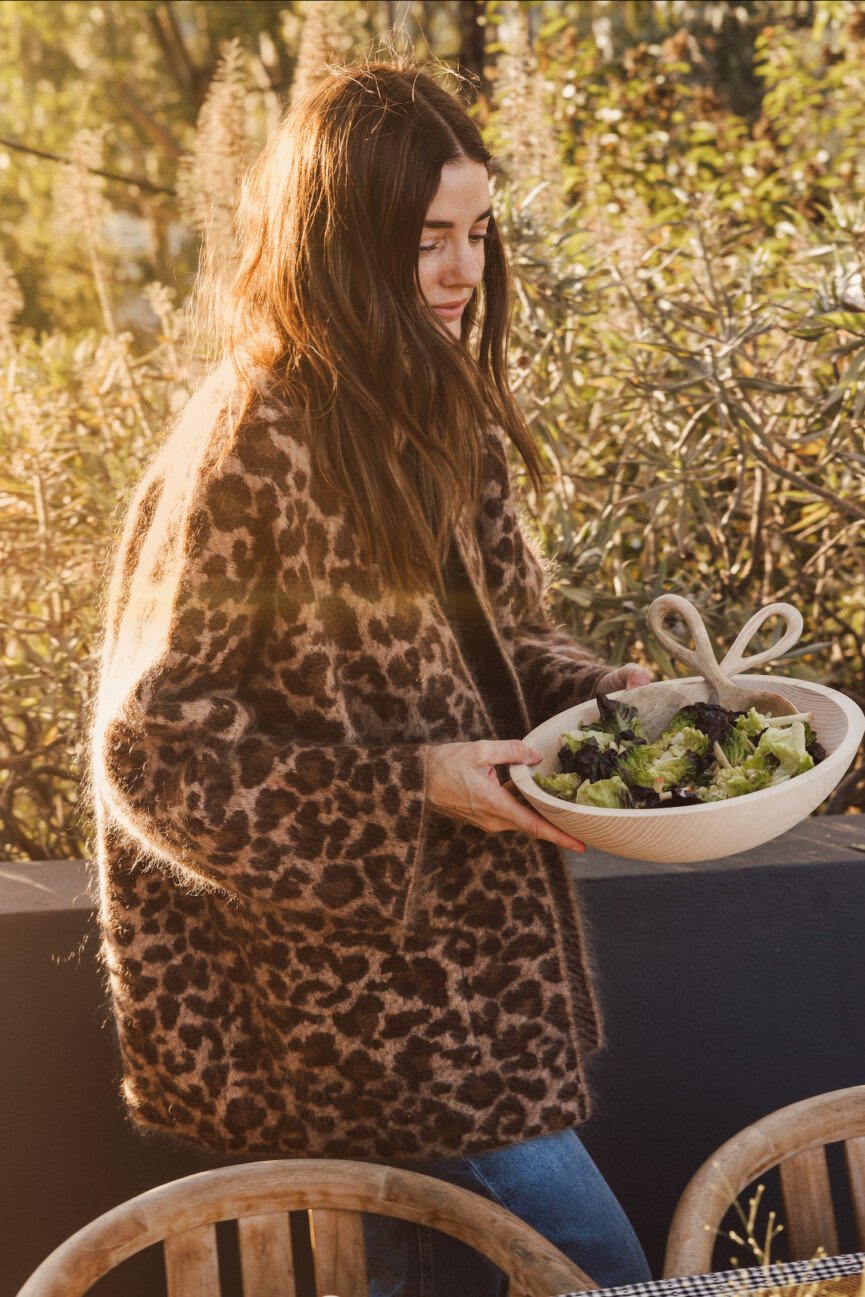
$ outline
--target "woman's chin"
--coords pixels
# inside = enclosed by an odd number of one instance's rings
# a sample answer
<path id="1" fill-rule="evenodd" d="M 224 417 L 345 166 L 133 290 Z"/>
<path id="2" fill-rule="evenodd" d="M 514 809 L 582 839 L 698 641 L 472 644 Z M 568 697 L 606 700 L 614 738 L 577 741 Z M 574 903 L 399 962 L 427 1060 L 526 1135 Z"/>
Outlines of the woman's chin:
<path id="1" fill-rule="evenodd" d="M 457 340 L 461 340 L 462 316 L 452 320 L 439 319 L 439 324 L 442 330 Z"/>

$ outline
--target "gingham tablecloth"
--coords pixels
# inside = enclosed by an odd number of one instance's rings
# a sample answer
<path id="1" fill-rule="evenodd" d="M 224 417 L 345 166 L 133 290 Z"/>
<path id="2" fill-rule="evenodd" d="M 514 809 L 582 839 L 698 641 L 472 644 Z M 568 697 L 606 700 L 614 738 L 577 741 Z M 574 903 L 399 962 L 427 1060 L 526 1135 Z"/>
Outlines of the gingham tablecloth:
<path id="1" fill-rule="evenodd" d="M 790 1297 L 798 1290 L 800 1297 L 805 1297 L 817 1281 L 827 1281 L 827 1292 L 835 1291 L 841 1297 L 865 1297 L 865 1278 L 858 1284 L 857 1279 L 865 1273 L 865 1251 L 815 1260 L 779 1263 L 767 1267 L 759 1266 L 653 1281 L 635 1285 L 625 1285 L 597 1290 L 597 1297 L 706 1297 L 731 1297 L 737 1293 L 791 1288 Z M 831 1281 L 849 1277 L 849 1282 L 836 1284 Z M 577 1293 L 566 1293 L 560 1297 L 577 1297 Z"/>

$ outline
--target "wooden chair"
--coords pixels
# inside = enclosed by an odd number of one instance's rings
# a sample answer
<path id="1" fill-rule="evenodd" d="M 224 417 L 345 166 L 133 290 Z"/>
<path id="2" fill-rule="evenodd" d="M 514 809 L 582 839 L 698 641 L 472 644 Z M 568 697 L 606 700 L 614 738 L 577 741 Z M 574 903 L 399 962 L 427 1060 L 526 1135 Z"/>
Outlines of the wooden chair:
<path id="1" fill-rule="evenodd" d="M 475 1193 L 416 1172 L 347 1160 L 308 1159 L 253 1162 L 200 1172 L 150 1189 L 107 1212 L 72 1235 L 44 1260 L 19 1291 L 18 1297 L 77 1297 L 122 1261 L 154 1243 L 163 1243 L 168 1297 L 220 1297 L 215 1222 L 237 1219 L 244 1297 L 296 1297 L 288 1211 L 309 1210 L 318 1294 L 342 1297 L 368 1297 L 361 1211 L 371 1212 L 425 1224 L 462 1240 L 488 1257 L 510 1277 L 512 1297 L 550 1297 L 554 1294 L 597 1289 L 597 1285 L 540 1234 L 511 1213 Z"/>
<path id="2" fill-rule="evenodd" d="M 839 1247 L 824 1145 L 843 1141 L 860 1249 L 865 1250 L 865 1084 L 813 1096 L 770 1113 L 730 1138 L 697 1170 L 680 1198 L 671 1223 L 663 1271 L 664 1277 L 709 1273 L 717 1230 L 727 1211 L 744 1189 L 770 1168 L 779 1166 L 786 1235 L 792 1260 L 811 1259 L 820 1245 L 830 1254 L 838 1254 Z"/>

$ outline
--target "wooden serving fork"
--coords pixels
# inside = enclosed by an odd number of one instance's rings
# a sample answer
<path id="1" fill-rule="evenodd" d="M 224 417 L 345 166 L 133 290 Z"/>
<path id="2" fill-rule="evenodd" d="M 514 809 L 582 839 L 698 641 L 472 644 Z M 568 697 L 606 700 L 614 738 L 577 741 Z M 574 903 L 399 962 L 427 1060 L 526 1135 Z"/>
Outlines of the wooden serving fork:
<path id="1" fill-rule="evenodd" d="M 767 605 L 752 616 L 743 628 L 721 662 L 717 661 L 703 620 L 693 603 L 678 594 L 663 594 L 655 599 L 648 609 L 647 622 L 654 636 L 670 655 L 694 669 L 706 682 L 670 680 L 650 683 L 621 693 L 617 699 L 637 708 L 645 730 L 650 739 L 656 738 L 679 709 L 699 701 L 716 703 L 730 710 L 745 711 L 752 707 L 762 713 L 780 717 L 796 714 L 796 707 L 781 694 L 761 689 L 752 689 L 734 682 L 729 678 L 779 657 L 800 638 L 804 621 L 798 610 L 790 604 L 781 602 Z M 749 657 L 744 656 L 744 651 L 757 631 L 768 618 L 776 614 L 784 617 L 787 629 L 775 645 Z M 677 641 L 663 626 L 665 618 L 674 611 L 681 616 L 694 638 L 694 650 Z"/>

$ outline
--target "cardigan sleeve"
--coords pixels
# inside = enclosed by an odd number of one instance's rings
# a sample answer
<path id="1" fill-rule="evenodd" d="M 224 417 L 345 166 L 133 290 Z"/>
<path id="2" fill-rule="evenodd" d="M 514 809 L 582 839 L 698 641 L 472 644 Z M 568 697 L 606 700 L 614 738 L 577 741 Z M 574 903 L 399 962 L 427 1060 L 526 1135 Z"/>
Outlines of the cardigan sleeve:
<path id="1" fill-rule="evenodd" d="M 494 547 L 513 560 L 514 586 L 512 592 L 512 604 L 515 614 L 513 661 L 533 724 L 537 725 L 559 712 L 589 699 L 596 693 L 599 679 L 615 667 L 580 643 L 562 627 L 554 623 L 549 612 L 544 569 L 522 525 L 515 506 L 502 431 L 494 430 L 496 452 L 486 474 L 484 507 L 487 519 L 494 517 L 498 534 Z"/>
<path id="2" fill-rule="evenodd" d="M 255 900 L 307 913 L 324 909 L 360 923 L 403 920 L 423 837 L 427 746 L 420 743 L 365 745 L 313 741 L 264 724 L 243 689 L 244 674 L 272 614 L 275 567 L 273 529 L 262 506 L 275 490 L 265 464 L 259 479 L 229 454 L 218 474 L 197 484 L 185 509 L 179 544 L 153 500 L 156 487 L 138 492 L 117 557 L 102 659 L 91 767 L 95 793 L 149 857 L 189 888 L 213 887 L 239 900 Z M 125 606 L 121 606 L 121 574 L 130 575 Z M 168 571 L 176 582 L 170 597 L 165 588 Z"/>

